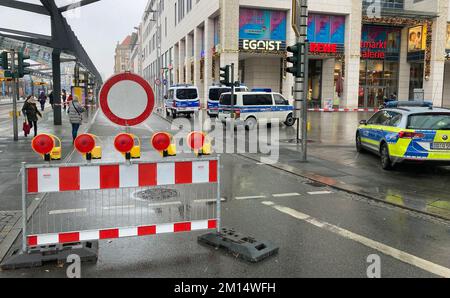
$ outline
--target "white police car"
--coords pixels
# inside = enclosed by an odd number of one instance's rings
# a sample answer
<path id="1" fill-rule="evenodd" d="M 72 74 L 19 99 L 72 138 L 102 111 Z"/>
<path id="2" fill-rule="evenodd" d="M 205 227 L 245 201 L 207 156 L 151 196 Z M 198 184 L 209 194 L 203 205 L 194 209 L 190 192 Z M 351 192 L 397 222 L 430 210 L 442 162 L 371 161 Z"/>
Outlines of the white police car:
<path id="1" fill-rule="evenodd" d="M 257 127 L 258 122 L 265 121 L 269 122 L 274 119 L 276 119 L 287 126 L 293 126 L 295 123 L 293 104 L 279 93 L 271 92 L 242 92 L 234 94 L 234 108 L 236 124 L 243 124 L 248 129 L 253 129 Z M 232 105 L 231 98 L 231 93 L 225 93 L 220 96 L 219 114 L 218 119 L 224 123 L 231 118 Z"/>
<path id="2" fill-rule="evenodd" d="M 165 105 L 166 115 L 175 118 L 181 114 L 191 117 L 192 115 L 200 110 L 200 102 L 198 88 L 194 86 L 190 85 L 186 85 L 174 85 L 169 88 L 168 93 L 165 97 Z"/>
<path id="3" fill-rule="evenodd" d="M 210 86 L 208 90 L 207 112 L 209 116 L 217 116 L 219 113 L 219 101 L 220 97 L 223 93 L 227 93 L 231 92 L 231 87 L 222 86 L 218 85 L 220 86 Z M 241 86 L 239 87 L 235 87 L 234 91 L 237 93 L 238 92 L 247 92 L 250 90 L 245 86 Z"/>

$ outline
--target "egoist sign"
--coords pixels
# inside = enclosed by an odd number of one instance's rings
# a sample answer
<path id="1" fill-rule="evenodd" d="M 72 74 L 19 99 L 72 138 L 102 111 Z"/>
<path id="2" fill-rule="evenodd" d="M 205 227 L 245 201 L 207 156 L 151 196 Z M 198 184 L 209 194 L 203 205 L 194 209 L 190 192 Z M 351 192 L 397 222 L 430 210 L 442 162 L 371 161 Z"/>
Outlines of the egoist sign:
<path id="1" fill-rule="evenodd" d="M 285 47 L 284 43 L 283 41 L 265 40 L 254 40 L 244 39 L 240 41 L 242 42 L 241 49 L 245 50 L 272 51 L 283 51 Z"/>

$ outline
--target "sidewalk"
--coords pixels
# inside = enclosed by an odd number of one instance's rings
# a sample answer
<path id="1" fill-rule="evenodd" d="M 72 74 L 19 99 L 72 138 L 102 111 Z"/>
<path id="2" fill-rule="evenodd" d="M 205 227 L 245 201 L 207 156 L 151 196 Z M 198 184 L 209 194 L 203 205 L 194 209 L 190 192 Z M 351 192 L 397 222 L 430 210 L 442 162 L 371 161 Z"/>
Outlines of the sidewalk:
<path id="1" fill-rule="evenodd" d="M 448 187 L 450 173 L 446 169 L 434 168 L 427 168 L 422 166 L 402 165 L 396 171 L 388 172 L 383 171 L 379 165 L 379 158 L 368 154 L 358 155 L 352 145 L 346 148 L 337 150 L 331 146 L 327 147 L 314 145 L 309 146 L 309 159 L 307 163 L 300 162 L 300 151 L 297 145 L 289 145 L 283 144 L 280 149 L 280 159 L 274 167 L 312 180 L 332 187 L 379 201 L 442 218 L 450 221 L 450 191 Z M 244 156 L 259 162 L 263 155 L 245 154 Z M 371 166 L 360 166 L 365 163 Z"/>
<path id="2" fill-rule="evenodd" d="M 0 173 L 0 203 L 0 262 L 3 257 L 3 250 L 11 246 L 9 242 L 14 241 L 20 232 L 21 214 L 21 191 L 20 168 L 22 162 L 37 162 L 38 156 L 31 150 L 31 144 L 32 136 L 25 138 L 20 131 L 19 142 L 14 142 L 11 136 L 0 136 L 0 167 L 2 170 Z M 73 151 L 71 127 L 67 113 L 63 112 L 63 126 L 54 126 L 53 121 L 53 112 L 51 108 L 47 108 L 42 119 L 38 124 L 39 129 L 38 133 L 48 133 L 53 134 L 61 138 L 62 144 L 62 161 L 70 157 Z M 89 128 L 89 124 L 96 112 L 91 110 L 89 119 L 87 119 L 88 123 L 83 123 L 80 129 L 80 133 L 86 132 Z"/>

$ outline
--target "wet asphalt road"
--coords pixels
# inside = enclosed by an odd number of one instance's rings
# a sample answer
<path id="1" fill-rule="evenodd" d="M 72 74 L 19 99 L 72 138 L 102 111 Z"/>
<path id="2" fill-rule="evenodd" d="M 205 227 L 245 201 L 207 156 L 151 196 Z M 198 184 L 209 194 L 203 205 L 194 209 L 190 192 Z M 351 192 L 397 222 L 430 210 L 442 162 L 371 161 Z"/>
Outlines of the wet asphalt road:
<path id="1" fill-rule="evenodd" d="M 249 264 L 224 253 L 201 246 L 195 240 L 200 233 L 169 235 L 136 239 L 132 238 L 100 243 L 99 262 L 95 265 L 86 264 L 82 268 L 82 277 L 307 277 L 366 277 L 367 257 L 373 254 L 381 256 L 381 277 L 434 277 L 450 273 L 450 266 L 450 228 L 448 224 L 396 208 L 367 201 L 359 197 L 327 188 L 309 185 L 308 180 L 275 169 L 237 155 L 223 155 L 221 172 L 222 182 L 222 195 L 226 200 L 222 207 L 223 225 L 260 239 L 268 239 L 280 246 L 279 254 L 259 264 Z M 114 128 L 100 115 L 90 132 L 101 135 L 105 148 L 104 160 L 113 160 L 121 157 L 112 151 L 107 138 L 122 130 Z M 0 272 L 0 277 L 65 277 L 65 268 L 47 266 L 39 269 Z M 154 115 L 146 124 L 131 131 L 141 135 L 148 135 L 153 131 L 166 130 L 170 125 Z M 145 150 L 146 159 L 159 157 L 149 150 Z M 79 157 L 74 153 L 69 160 L 80 161 Z M 162 208 L 162 212 L 174 212 L 173 209 Z M 143 142 L 148 142 L 150 138 L 144 138 Z"/>

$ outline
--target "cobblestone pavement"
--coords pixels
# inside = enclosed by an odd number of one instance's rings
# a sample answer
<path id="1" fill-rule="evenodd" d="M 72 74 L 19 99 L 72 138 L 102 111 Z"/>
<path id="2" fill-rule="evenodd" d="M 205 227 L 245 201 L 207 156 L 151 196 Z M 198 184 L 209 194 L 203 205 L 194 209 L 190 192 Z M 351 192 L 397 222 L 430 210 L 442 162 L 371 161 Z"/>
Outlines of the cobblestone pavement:
<path id="1" fill-rule="evenodd" d="M 0 244 L 12 230 L 14 226 L 19 220 L 21 217 L 21 212 L 19 211 L 0 211 Z"/>

